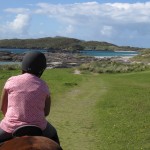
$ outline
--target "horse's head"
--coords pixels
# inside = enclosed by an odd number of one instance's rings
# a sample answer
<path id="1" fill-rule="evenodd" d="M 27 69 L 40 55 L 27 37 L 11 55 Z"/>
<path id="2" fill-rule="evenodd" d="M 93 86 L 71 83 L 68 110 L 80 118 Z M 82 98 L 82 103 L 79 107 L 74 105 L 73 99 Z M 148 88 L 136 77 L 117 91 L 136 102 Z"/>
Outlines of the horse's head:
<path id="1" fill-rule="evenodd" d="M 5 142 L 0 148 L 0 150 L 32 150 L 30 149 L 35 150 L 62 150 L 62 149 L 57 143 L 50 139 L 45 137 L 39 136 L 25 136 L 21 137 L 18 137 Z"/>

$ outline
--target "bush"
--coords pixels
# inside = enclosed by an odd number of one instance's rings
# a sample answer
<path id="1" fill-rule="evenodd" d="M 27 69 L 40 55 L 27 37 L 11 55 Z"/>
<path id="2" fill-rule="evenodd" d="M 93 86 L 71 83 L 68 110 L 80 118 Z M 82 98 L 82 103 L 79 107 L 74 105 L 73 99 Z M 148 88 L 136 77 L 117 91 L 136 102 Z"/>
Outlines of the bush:
<path id="1" fill-rule="evenodd" d="M 20 65 L 18 64 L 10 64 L 8 65 L 0 65 L 0 70 L 16 70 L 20 69 Z"/>
<path id="2" fill-rule="evenodd" d="M 133 72 L 142 71 L 150 69 L 150 66 L 143 63 L 124 63 L 116 61 L 108 60 L 104 60 L 106 59 L 102 60 L 101 60 L 85 64 L 83 64 L 78 68 L 82 71 L 87 71 L 87 70 L 91 72 L 98 73 L 122 73 Z"/>

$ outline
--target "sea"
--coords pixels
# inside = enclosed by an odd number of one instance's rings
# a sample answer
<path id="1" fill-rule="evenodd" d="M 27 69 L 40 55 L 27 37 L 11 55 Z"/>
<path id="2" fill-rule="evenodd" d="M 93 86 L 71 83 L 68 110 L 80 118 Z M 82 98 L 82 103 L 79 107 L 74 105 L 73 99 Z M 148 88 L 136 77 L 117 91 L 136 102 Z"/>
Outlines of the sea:
<path id="1" fill-rule="evenodd" d="M 17 54 L 25 53 L 29 51 L 34 50 L 38 51 L 47 52 L 47 50 L 41 49 L 18 49 L 4 48 L 0 48 L 0 52 L 1 51 L 9 52 Z"/>
<path id="2" fill-rule="evenodd" d="M 135 56 L 139 54 L 139 52 L 135 51 L 109 51 L 99 50 L 101 51 L 93 50 L 83 50 L 85 51 L 81 51 L 80 53 L 88 56 L 93 56 L 98 58 L 109 57 L 131 57 Z"/>
<path id="3" fill-rule="evenodd" d="M 81 56 L 82 55 L 89 56 L 93 56 L 97 58 L 112 57 L 131 57 L 135 56 L 139 54 L 139 52 L 135 51 L 113 51 L 97 50 L 84 50 L 80 51 Z M 4 48 L 0 48 L 0 51 L 2 51 L 14 53 L 18 54 L 25 53 L 32 50 L 33 49 L 12 49 Z M 0 62 L 0 64 L 13 64 L 18 62 Z M 47 51 L 48 50 L 38 49 L 35 51 L 40 51 L 46 53 Z"/>

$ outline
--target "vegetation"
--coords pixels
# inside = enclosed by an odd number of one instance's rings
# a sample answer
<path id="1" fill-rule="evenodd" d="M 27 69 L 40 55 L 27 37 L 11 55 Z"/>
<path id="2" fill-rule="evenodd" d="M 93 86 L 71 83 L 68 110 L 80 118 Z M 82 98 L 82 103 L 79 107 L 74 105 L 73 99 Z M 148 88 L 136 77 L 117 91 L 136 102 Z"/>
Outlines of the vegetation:
<path id="1" fill-rule="evenodd" d="M 148 64 L 146 63 L 150 63 L 150 49 L 143 49 L 145 50 L 141 51 L 142 52 L 138 55 L 132 58 L 133 61 L 137 61 L 142 62 Z"/>
<path id="2" fill-rule="evenodd" d="M 8 39 L 0 40 L 0 47 L 3 48 L 15 48 L 38 49 L 44 49 L 53 51 L 57 51 L 61 50 L 65 51 L 88 50 L 140 50 L 140 48 L 134 47 L 124 46 L 126 47 L 120 46 L 119 46 L 109 43 L 105 42 L 91 41 L 85 41 L 73 38 L 61 37 L 46 37 L 48 38 L 30 39 Z"/>
<path id="3" fill-rule="evenodd" d="M 149 65 L 142 63 L 127 63 L 129 62 L 125 63 L 116 61 L 114 61 L 107 59 L 108 60 L 103 59 L 99 61 L 96 61 L 88 63 L 83 64 L 78 68 L 83 72 L 87 72 L 87 71 L 95 73 L 121 73 L 134 72 L 148 70 L 150 69 L 150 65 Z"/>
<path id="4" fill-rule="evenodd" d="M 77 149 L 86 150 L 116 150 L 132 149 L 137 150 L 141 149 L 146 150 L 150 149 L 149 138 L 150 132 L 149 128 L 150 114 L 149 107 L 150 109 L 150 104 L 149 100 L 150 94 L 150 71 L 146 71 L 133 73 L 111 74 L 81 74 L 79 75 L 73 74 L 74 69 L 49 69 L 44 72 L 42 77 L 48 84 L 51 89 L 52 99 L 51 115 L 47 119 L 57 128 L 61 143 L 63 149 L 68 150 L 79 150 Z M 1 70 L 0 79 L 0 91 L 9 76 L 15 75 L 19 74 L 20 70 Z"/>
<path id="5" fill-rule="evenodd" d="M 0 65 L 0 70 L 16 70 L 20 69 L 20 65 L 18 64 L 10 64 L 12 65 L 7 64 L 5 65 Z"/>
<path id="6" fill-rule="evenodd" d="M 103 59 L 96 61 L 91 62 L 82 64 L 79 68 L 82 72 L 86 72 L 101 73 L 123 73 L 136 72 L 150 70 L 150 50 L 148 49 L 144 49 L 137 55 L 131 58 L 130 59 L 130 60 L 126 62 L 120 61 L 109 59 Z"/>

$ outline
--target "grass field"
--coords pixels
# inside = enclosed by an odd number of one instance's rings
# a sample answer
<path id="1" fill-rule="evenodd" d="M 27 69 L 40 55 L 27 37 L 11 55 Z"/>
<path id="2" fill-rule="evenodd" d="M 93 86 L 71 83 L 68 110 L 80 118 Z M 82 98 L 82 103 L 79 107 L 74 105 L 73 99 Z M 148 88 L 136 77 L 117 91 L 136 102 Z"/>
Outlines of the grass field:
<path id="1" fill-rule="evenodd" d="M 60 139 L 61 144 L 64 150 L 142 150 L 150 150 L 150 83 L 150 71 L 145 72 L 120 74 L 82 74 L 78 75 L 74 74 L 72 69 L 52 69 L 50 70 L 46 70 L 42 77 L 48 84 L 51 90 L 52 97 L 52 101 L 51 114 L 46 118 L 57 128 Z M 0 90 L 1 90 L 6 80 L 9 76 L 14 75 L 19 73 L 19 71 L 8 71 L 4 70 L 6 71 L 1 71 L 0 78 Z"/>

